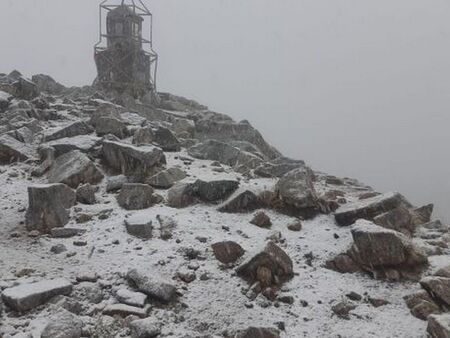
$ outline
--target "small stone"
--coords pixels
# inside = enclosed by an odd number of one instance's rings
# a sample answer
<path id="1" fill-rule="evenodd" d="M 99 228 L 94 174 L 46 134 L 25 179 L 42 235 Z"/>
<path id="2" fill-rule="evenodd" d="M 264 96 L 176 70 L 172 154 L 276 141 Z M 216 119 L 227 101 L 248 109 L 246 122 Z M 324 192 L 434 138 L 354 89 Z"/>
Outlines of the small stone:
<path id="1" fill-rule="evenodd" d="M 63 244 L 58 244 L 53 246 L 52 246 L 50 250 L 51 252 L 55 254 L 59 254 L 63 252 L 67 251 L 67 249 L 65 245 Z"/>
<path id="2" fill-rule="evenodd" d="M 212 244 L 212 248 L 215 256 L 217 260 L 224 264 L 228 264 L 236 262 L 240 257 L 242 257 L 245 251 L 238 243 L 230 241 L 226 241 L 224 242 L 220 242 Z"/>
<path id="3" fill-rule="evenodd" d="M 356 308 L 356 305 L 353 304 L 348 302 L 342 301 L 332 306 L 332 311 L 339 317 L 345 319 L 349 319 L 349 313 Z"/>
<path id="4" fill-rule="evenodd" d="M 361 295 L 357 293 L 352 291 L 353 292 L 351 292 L 347 294 L 346 293 L 346 297 L 350 299 L 351 300 L 356 301 L 360 301 L 362 300 L 362 296 Z"/>
<path id="5" fill-rule="evenodd" d="M 112 316 L 116 316 L 116 315 L 124 318 L 130 315 L 139 316 L 137 317 L 143 318 L 147 316 L 147 314 L 145 310 L 141 308 L 127 305 L 123 304 L 114 304 L 110 305 L 107 305 L 103 310 L 103 314 Z"/>
<path id="6" fill-rule="evenodd" d="M 302 225 L 301 221 L 297 221 L 297 222 L 290 224 L 287 226 L 288 230 L 297 232 L 302 230 Z"/>
<path id="7" fill-rule="evenodd" d="M 256 213 L 250 223 L 262 228 L 270 228 L 272 224 L 272 223 L 269 217 L 265 212 L 261 211 Z"/>
<path id="8" fill-rule="evenodd" d="M 150 318 L 145 319 L 132 321 L 130 324 L 131 338 L 151 338 L 156 337 L 161 334 L 160 324 L 155 321 L 154 319 Z"/>

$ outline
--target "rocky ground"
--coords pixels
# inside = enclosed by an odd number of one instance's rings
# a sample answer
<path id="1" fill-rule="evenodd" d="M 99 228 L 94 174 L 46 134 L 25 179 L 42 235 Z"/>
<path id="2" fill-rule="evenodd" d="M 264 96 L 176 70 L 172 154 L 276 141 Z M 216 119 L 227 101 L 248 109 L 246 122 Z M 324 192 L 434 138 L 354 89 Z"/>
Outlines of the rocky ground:
<path id="1" fill-rule="evenodd" d="M 302 161 L 285 158 L 275 149 L 246 121 L 236 122 L 195 102 L 164 93 L 154 105 L 145 105 L 127 96 L 110 97 L 90 87 L 66 88 L 43 74 L 27 80 L 17 72 L 0 75 L 0 292 L 0 337 L 133 337 L 239 337 L 243 338 L 304 337 L 450 337 L 450 256 L 448 227 L 432 218 L 432 205 L 416 208 L 399 193 L 380 194 L 353 179 L 336 177 L 312 170 Z"/>

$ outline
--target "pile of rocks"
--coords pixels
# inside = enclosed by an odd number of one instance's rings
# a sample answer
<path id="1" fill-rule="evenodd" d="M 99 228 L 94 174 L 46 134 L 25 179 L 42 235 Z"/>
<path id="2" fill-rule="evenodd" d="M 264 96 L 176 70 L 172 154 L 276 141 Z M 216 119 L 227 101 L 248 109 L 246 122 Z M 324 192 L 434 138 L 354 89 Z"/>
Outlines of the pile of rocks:
<path id="1" fill-rule="evenodd" d="M 186 295 L 195 283 L 203 283 L 214 303 L 220 303 L 214 286 L 236 283 L 233 296 L 249 312 L 253 307 L 308 306 L 307 302 L 287 293 L 297 274 L 323 268 L 314 261 L 322 259 L 322 252 L 305 252 L 296 241 L 303 237 L 303 224 L 307 223 L 307 234 L 312 235 L 311 224 L 326 223 L 352 236 L 351 248 L 327 261 L 326 266 L 338 272 L 368 273 L 375 278 L 397 281 L 418 280 L 424 289 L 405 299 L 413 315 L 428 322 L 428 332 L 438 338 L 449 336 L 450 276 L 447 269 L 427 277 L 422 277 L 429 264 L 429 256 L 447 253 L 450 240 L 447 226 L 431 219 L 433 205 L 416 208 L 398 193 L 379 194 L 355 180 L 315 172 L 302 161 L 286 158 L 267 143 L 247 121 L 236 122 L 193 101 L 165 93 L 157 106 L 146 107 L 130 98 L 109 97 L 91 87 L 66 88 L 46 75 L 36 75 L 30 81 L 17 72 L 0 75 L 0 172 L 7 172 L 7 182 L 20 182 L 28 191 L 28 202 L 15 217 L 24 222 L 6 238 L 7 243 L 24 241 L 31 251 L 51 241 L 50 255 L 72 260 L 71 264 L 94 262 L 92 271 L 76 275 L 62 267 L 48 273 L 55 279 L 36 274 L 31 268 L 15 271 L 15 278 L 1 283 L 0 315 L 9 321 L 0 332 L 8 338 L 25 326 L 11 324 L 14 317 L 25 321 L 36 316 L 48 319 L 39 334 L 43 337 L 110 337 L 119 336 L 137 338 L 175 335 L 174 328 L 193 329 L 182 337 L 204 337 L 265 338 L 295 336 L 282 320 L 275 323 L 273 327 L 244 322 L 235 327 L 224 318 L 219 325 L 195 318 L 205 313 Z M 95 255 L 110 254 L 111 267 L 102 267 L 103 275 L 97 276 Z M 343 318 L 355 309 L 340 301 L 329 312 Z M 128 257 L 130 270 L 121 271 L 113 261 L 117 252 Z M 136 267 L 134 257 L 148 257 L 148 264 Z M 110 238 L 118 219 L 120 224 L 120 238 Z M 211 313 L 210 321 L 227 316 Z M 201 212 L 205 224 L 195 224 Z M 294 310 L 285 310 L 289 316 L 298 317 Z M 367 299 L 375 307 L 383 302 Z M 80 252 L 68 251 L 69 246 L 79 248 Z M 210 221 L 210 214 L 214 215 L 220 222 Z M 106 239 L 108 245 L 95 246 Z M 196 311 L 186 320 L 185 313 Z M 334 241 L 342 241 L 335 232 Z"/>

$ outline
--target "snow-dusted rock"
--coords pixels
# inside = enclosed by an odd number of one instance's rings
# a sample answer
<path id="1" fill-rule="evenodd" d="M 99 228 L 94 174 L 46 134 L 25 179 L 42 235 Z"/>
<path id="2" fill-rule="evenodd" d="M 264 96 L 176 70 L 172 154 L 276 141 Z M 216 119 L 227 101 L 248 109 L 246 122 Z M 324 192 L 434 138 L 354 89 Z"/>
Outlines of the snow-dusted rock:
<path id="1" fill-rule="evenodd" d="M 172 187 L 176 182 L 181 180 L 186 177 L 186 173 L 181 169 L 176 167 L 171 168 L 167 169 L 160 172 L 147 179 L 145 182 L 155 188 L 164 189 L 168 189 Z"/>
<path id="2" fill-rule="evenodd" d="M 104 159 L 109 166 L 123 174 L 147 177 L 155 173 L 155 169 L 159 168 L 166 164 L 166 159 L 164 153 L 160 148 L 151 146 L 141 146 L 139 147 L 123 143 L 105 140 L 103 141 L 102 152 Z"/>
<path id="3" fill-rule="evenodd" d="M 201 200 L 207 202 L 214 202 L 226 200 L 229 196 L 237 190 L 239 186 L 239 182 L 234 180 L 223 180 L 207 181 L 198 180 L 193 184 L 193 188 L 197 197 Z"/>
<path id="4" fill-rule="evenodd" d="M 26 226 L 28 230 L 38 230 L 42 232 L 48 232 L 54 227 L 62 227 L 69 222 L 69 214 L 68 209 L 75 204 L 75 192 L 64 184 L 48 184 L 46 185 L 37 185 L 28 187 L 29 206 L 26 215 Z"/>
<path id="5" fill-rule="evenodd" d="M 50 183 L 63 183 L 73 188 L 77 188 L 81 184 L 85 183 L 96 184 L 102 180 L 104 176 L 92 161 L 84 154 L 79 151 L 75 150 L 73 151 L 62 155 L 55 160 L 48 174 L 48 179 Z"/>
<path id="6" fill-rule="evenodd" d="M 8 164 L 14 162 L 21 161 L 25 161 L 34 158 L 35 154 L 34 150 L 30 146 L 23 143 L 19 141 L 10 135 L 5 134 L 0 136 L 0 164 Z"/>
<path id="7" fill-rule="evenodd" d="M 25 126 L 22 127 L 18 129 L 14 130 L 13 130 L 7 133 L 10 136 L 23 143 L 32 143 L 34 139 L 34 133 L 32 130 Z"/>
<path id="8" fill-rule="evenodd" d="M 75 228 L 71 228 L 67 227 L 69 228 L 52 228 L 50 232 L 51 236 L 55 238 L 68 238 L 77 236 L 86 232 L 86 229 Z"/>
<path id="9" fill-rule="evenodd" d="M 410 310 L 412 315 L 422 320 L 426 320 L 430 314 L 439 314 L 442 312 L 439 306 L 435 302 L 430 295 L 426 290 L 421 290 L 411 294 L 403 297 L 407 305 Z"/>
<path id="10" fill-rule="evenodd" d="M 170 302 L 174 300 L 176 296 L 176 288 L 171 284 L 162 280 L 156 275 L 154 273 L 150 274 L 145 273 L 136 269 L 128 270 L 127 278 L 132 285 L 136 287 L 139 291 L 144 293 L 150 297 L 160 301 L 166 302 Z"/>
<path id="11" fill-rule="evenodd" d="M 51 77 L 47 75 L 43 74 L 37 74 L 32 76 L 31 80 L 35 83 L 39 91 L 44 92 L 55 95 L 58 95 L 62 93 L 66 88 L 61 84 L 57 82 Z"/>
<path id="12" fill-rule="evenodd" d="M 188 149 L 188 154 L 194 158 L 207 160 L 218 161 L 223 164 L 227 165 L 232 166 L 236 165 L 241 152 L 238 148 L 232 146 L 224 142 L 219 141 L 212 139 L 198 144 Z"/>
<path id="13" fill-rule="evenodd" d="M 441 277 L 435 276 L 431 276 L 420 279 L 421 286 L 440 303 L 445 303 L 447 307 L 450 307 L 450 278 Z"/>
<path id="14" fill-rule="evenodd" d="M 262 177 L 281 177 L 293 170 L 305 166 L 305 162 L 301 160 L 295 160 L 288 158 L 284 157 L 280 157 L 271 161 L 263 163 L 254 170 L 255 174 Z"/>
<path id="15" fill-rule="evenodd" d="M 264 212 L 262 211 L 260 211 L 256 213 L 250 223 L 262 228 L 270 228 L 272 224 L 270 217 Z"/>
<path id="16" fill-rule="evenodd" d="M 318 197 L 315 190 L 313 182 L 313 173 L 311 169 L 305 166 L 303 166 L 286 173 L 277 183 L 275 189 L 275 193 L 287 208 L 292 209 L 294 213 L 298 214 L 307 213 L 307 214 L 312 210 L 319 209 Z"/>
<path id="17" fill-rule="evenodd" d="M 56 313 L 50 317 L 48 323 L 41 334 L 41 338 L 81 338 L 82 332 L 83 322 L 76 316 L 70 312 L 64 309 L 60 308 L 57 313 Z"/>
<path id="18" fill-rule="evenodd" d="M 83 153 L 90 153 L 100 144 L 101 138 L 91 135 L 81 135 L 77 136 L 58 139 L 47 143 L 46 146 L 54 148 L 55 152 L 55 156 L 58 157 L 64 154 L 72 151 L 77 150 Z"/>
<path id="19" fill-rule="evenodd" d="M 359 220 L 351 231 L 354 242 L 354 246 L 352 250 L 352 258 L 359 263 L 365 266 L 375 267 L 386 266 L 394 266 L 401 265 L 410 266 L 423 265 L 427 263 L 427 257 L 413 245 L 410 239 L 398 232 L 378 226 L 369 221 Z"/>
<path id="20" fill-rule="evenodd" d="M 434 314 L 428 317 L 428 322 L 427 331 L 431 338 L 450 338 L 450 314 L 442 314 L 438 315 Z"/>
<path id="21" fill-rule="evenodd" d="M 77 121 L 69 124 L 69 125 L 53 129 L 46 132 L 44 136 L 44 142 L 48 142 L 59 139 L 64 138 L 69 138 L 81 135 L 86 135 L 92 133 L 93 131 L 92 127 L 83 121 Z"/>
<path id="22" fill-rule="evenodd" d="M 254 128 L 251 125 L 248 121 L 244 120 L 237 123 L 230 119 L 224 120 L 216 120 L 205 118 L 203 118 L 196 122 L 196 136 L 201 139 L 214 139 L 226 142 L 231 140 L 242 141 L 246 141 L 256 146 L 263 154 L 269 158 L 276 158 L 280 156 L 280 153 L 266 142 L 260 133 Z"/>
<path id="23" fill-rule="evenodd" d="M 35 83 L 21 76 L 17 80 L 17 81 L 13 83 L 13 87 L 15 88 L 15 95 L 21 99 L 30 100 L 36 97 L 40 94 L 39 90 Z"/>
<path id="24" fill-rule="evenodd" d="M 380 215 L 376 216 L 373 220 L 375 224 L 388 228 L 401 232 L 406 235 L 411 236 L 419 225 L 429 222 L 430 220 L 433 209 L 433 204 L 419 208 L 413 209 L 404 207 L 402 205 L 398 207 Z"/>
<path id="25" fill-rule="evenodd" d="M 124 318 L 131 315 L 143 318 L 147 316 L 147 314 L 146 310 L 141 308 L 123 304 L 110 304 L 112 305 L 107 305 L 103 310 L 103 314 L 113 316 L 119 316 Z"/>
<path id="26" fill-rule="evenodd" d="M 169 189 L 167 197 L 167 202 L 169 206 L 176 208 L 181 208 L 186 207 L 195 203 L 196 201 L 196 193 L 192 183 L 176 183 L 173 187 Z"/>
<path id="27" fill-rule="evenodd" d="M 81 302 L 86 302 L 96 304 L 100 303 L 103 299 L 104 295 L 102 290 L 100 286 L 95 283 L 91 282 L 81 282 L 75 285 L 73 291 L 73 296 Z"/>
<path id="28" fill-rule="evenodd" d="M 156 337 L 161 333 L 160 324 L 152 318 L 145 318 L 147 319 L 136 320 L 131 322 L 129 326 L 131 331 L 131 338 L 152 338 Z"/>
<path id="29" fill-rule="evenodd" d="M 292 278 L 294 273 L 293 268 L 293 263 L 289 256 L 278 246 L 272 242 L 269 242 L 264 249 L 252 257 L 237 269 L 237 274 L 246 280 L 251 284 L 259 282 L 263 288 L 286 281 Z"/>
<path id="30" fill-rule="evenodd" d="M 0 114 L 8 108 L 13 97 L 9 94 L 5 92 L 0 90 Z"/>
<path id="31" fill-rule="evenodd" d="M 234 194 L 226 201 L 219 207 L 218 211 L 222 212 L 233 213 L 244 213 L 253 211 L 262 207 L 263 206 L 262 202 L 258 196 L 253 192 L 249 190 L 242 191 L 238 191 Z"/>
<path id="32" fill-rule="evenodd" d="M 46 302 L 53 297 L 59 295 L 69 295 L 72 291 L 72 285 L 67 279 L 59 278 L 61 279 L 45 280 L 34 283 L 21 284 L 21 285 L 6 289 L 2 293 L 2 298 L 5 304 L 15 311 L 22 312 L 30 310 Z"/>
<path id="33" fill-rule="evenodd" d="M 137 216 L 135 215 L 129 217 L 125 219 L 125 225 L 128 233 L 131 235 L 144 239 L 150 239 L 152 236 L 153 229 L 152 222 L 151 220 L 145 219 L 141 216 Z"/>
<path id="34" fill-rule="evenodd" d="M 154 137 L 154 142 L 155 142 L 165 151 L 171 152 L 172 151 L 179 151 L 180 149 L 180 143 L 176 136 L 167 128 L 163 127 L 160 126 L 153 131 Z"/>
<path id="35" fill-rule="evenodd" d="M 111 134 L 121 139 L 125 138 L 127 135 L 127 128 L 125 123 L 116 118 L 112 117 L 100 117 L 97 121 L 95 128 L 97 135 L 102 136 L 109 134 Z"/>
<path id="36" fill-rule="evenodd" d="M 137 210 L 149 208 L 153 203 L 153 189 L 149 185 L 136 183 L 125 183 L 122 187 L 117 199 L 118 202 L 121 207 L 127 210 Z"/>
<path id="37" fill-rule="evenodd" d="M 335 218 L 338 225 L 345 226 L 353 224 L 356 220 L 361 218 L 363 219 L 372 220 L 377 216 L 396 208 L 400 206 L 411 207 L 410 203 L 400 194 L 395 192 L 390 192 L 388 193 L 361 200 L 341 206 L 335 213 Z"/>
<path id="38" fill-rule="evenodd" d="M 127 305 L 143 308 L 147 299 L 147 295 L 143 293 L 139 292 L 130 291 L 130 290 L 123 288 L 120 289 L 116 291 L 116 297 L 118 301 Z"/>
<path id="39" fill-rule="evenodd" d="M 96 200 L 95 194 L 96 190 L 96 188 L 89 183 L 87 183 L 78 187 L 76 191 L 76 198 L 77 202 L 90 205 L 95 204 Z"/>
<path id="40" fill-rule="evenodd" d="M 107 178 L 106 192 L 114 192 L 121 189 L 123 185 L 129 182 L 127 176 L 123 175 L 119 175 L 115 176 L 111 176 Z"/>
<path id="41" fill-rule="evenodd" d="M 139 145 L 152 144 L 155 138 L 155 136 L 152 128 L 148 126 L 146 127 L 139 128 L 134 132 L 133 139 L 133 144 Z"/>

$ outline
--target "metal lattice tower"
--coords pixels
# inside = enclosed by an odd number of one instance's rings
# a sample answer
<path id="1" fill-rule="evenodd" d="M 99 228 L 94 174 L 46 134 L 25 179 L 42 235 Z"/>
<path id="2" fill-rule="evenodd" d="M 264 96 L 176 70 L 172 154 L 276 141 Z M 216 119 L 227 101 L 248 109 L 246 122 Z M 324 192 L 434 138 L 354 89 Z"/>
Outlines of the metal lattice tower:
<path id="1" fill-rule="evenodd" d="M 95 47 L 95 60 L 98 74 L 95 84 L 108 91 L 127 92 L 137 98 L 146 94 L 156 92 L 156 81 L 158 54 L 153 50 L 152 35 L 153 16 L 142 0 L 104 0 L 99 7 L 99 40 Z"/>

